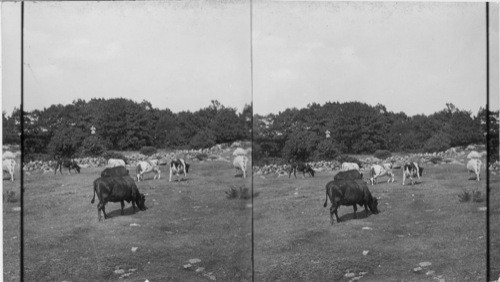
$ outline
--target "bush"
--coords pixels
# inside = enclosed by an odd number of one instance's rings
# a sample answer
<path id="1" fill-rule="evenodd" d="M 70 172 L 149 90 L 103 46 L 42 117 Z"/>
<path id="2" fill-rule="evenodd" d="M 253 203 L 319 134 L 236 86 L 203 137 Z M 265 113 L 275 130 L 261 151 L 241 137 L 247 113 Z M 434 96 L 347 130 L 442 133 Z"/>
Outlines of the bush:
<path id="1" fill-rule="evenodd" d="M 451 147 L 451 139 L 449 135 L 443 132 L 439 132 L 427 140 L 424 145 L 423 148 L 425 152 L 435 152 L 444 151 Z"/>
<path id="2" fill-rule="evenodd" d="M 197 154 L 195 157 L 200 161 L 206 160 L 208 157 L 209 156 L 205 153 L 199 153 L 201 154 Z"/>
<path id="3" fill-rule="evenodd" d="M 127 163 L 127 158 L 122 154 L 117 152 L 111 151 L 107 151 L 102 155 L 106 160 L 113 159 L 121 159 Z"/>
<path id="4" fill-rule="evenodd" d="M 109 143 L 105 141 L 98 135 L 90 135 L 90 136 L 84 139 L 82 143 L 81 151 L 81 155 L 84 156 L 89 156 L 94 157 L 103 155 L 103 154 L 110 145 Z"/>
<path id="5" fill-rule="evenodd" d="M 338 159 L 338 160 L 341 164 L 345 162 L 357 163 L 360 168 L 362 167 L 362 162 L 358 159 L 357 158 L 346 155 L 341 155 Z"/>
<path id="6" fill-rule="evenodd" d="M 434 156 L 436 157 L 433 157 L 429 160 L 434 164 L 435 164 L 439 163 L 443 161 L 442 157 L 438 156 Z"/>
<path id="7" fill-rule="evenodd" d="M 391 157 L 392 155 L 390 151 L 386 150 L 376 150 L 374 154 L 373 153 L 374 157 L 375 157 L 379 159 L 384 160 Z"/>
<path id="8" fill-rule="evenodd" d="M 318 143 L 316 151 L 316 160 L 322 160 L 329 161 L 333 160 L 340 155 L 341 152 L 338 145 L 330 138 L 323 140 Z"/>
<path id="9" fill-rule="evenodd" d="M 51 154 L 35 153 L 29 153 L 24 156 L 24 160 L 25 162 L 34 161 L 47 161 L 54 160 L 53 156 L 49 155 Z"/>
<path id="10" fill-rule="evenodd" d="M 145 146 L 141 148 L 139 152 L 144 155 L 149 156 L 153 155 L 153 154 L 157 153 L 157 149 L 154 147 L 149 146 Z"/>
<path id="11" fill-rule="evenodd" d="M 210 130 L 203 130 L 199 132 L 191 139 L 190 144 L 190 146 L 194 149 L 200 149 L 214 147 L 212 146 L 216 145 L 215 136 Z"/>

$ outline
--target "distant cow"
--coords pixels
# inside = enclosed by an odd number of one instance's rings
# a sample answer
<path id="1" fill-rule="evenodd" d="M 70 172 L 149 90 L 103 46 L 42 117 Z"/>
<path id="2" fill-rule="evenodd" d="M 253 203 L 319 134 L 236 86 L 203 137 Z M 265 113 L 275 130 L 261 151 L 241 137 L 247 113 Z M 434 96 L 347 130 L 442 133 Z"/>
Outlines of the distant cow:
<path id="1" fill-rule="evenodd" d="M 387 183 L 392 182 L 394 182 L 394 175 L 392 171 L 392 164 L 388 163 L 386 163 L 381 166 L 382 165 L 375 165 L 371 166 L 370 173 L 370 181 L 373 186 L 375 181 L 378 177 L 387 176 L 389 177 L 387 181 Z"/>
<path id="2" fill-rule="evenodd" d="M 129 176 L 129 171 L 123 166 L 116 166 L 118 167 L 105 168 L 101 173 L 101 177 L 105 177 L 124 176 Z"/>
<path id="3" fill-rule="evenodd" d="M 413 186 L 414 183 L 416 182 L 413 179 L 413 177 L 417 177 L 419 181 L 422 175 L 423 171 L 423 168 L 419 166 L 416 162 L 412 162 L 410 163 L 405 163 L 403 166 L 403 181 L 402 185 L 405 185 L 405 181 L 406 177 L 409 177 Z"/>
<path id="4" fill-rule="evenodd" d="M 478 159 L 472 159 L 468 161 L 467 165 L 467 169 L 470 173 L 474 173 L 476 176 L 476 180 L 479 181 L 480 181 L 480 170 L 482 165 L 482 161 Z"/>
<path id="5" fill-rule="evenodd" d="M 346 171 L 340 171 L 334 176 L 334 180 L 362 180 L 363 178 L 363 174 L 356 170 L 350 170 Z"/>
<path id="6" fill-rule="evenodd" d="M 101 209 L 105 219 L 108 217 L 105 211 L 105 204 L 108 202 L 121 202 L 121 214 L 124 215 L 124 201 L 132 202 L 133 211 L 135 214 L 135 204 L 141 210 L 146 210 L 144 194 L 139 193 L 139 191 L 134 181 L 131 177 L 127 176 L 128 177 L 102 177 L 95 180 L 93 184 L 94 186 L 94 194 L 91 202 L 93 205 L 96 193 L 99 200 L 97 207 L 99 221 L 101 221 Z"/>
<path id="7" fill-rule="evenodd" d="M 124 160 L 120 159 L 109 159 L 106 167 L 109 168 L 111 168 L 121 166 L 125 167 L 126 165 Z"/>
<path id="8" fill-rule="evenodd" d="M 341 169 L 343 171 L 355 170 L 359 171 L 360 169 L 359 165 L 356 163 L 348 162 L 344 162 L 343 164 L 342 162 Z"/>
<path id="9" fill-rule="evenodd" d="M 80 173 L 80 168 L 76 161 L 64 158 L 65 159 L 58 159 L 56 164 L 55 173 L 56 175 L 58 169 L 60 172 L 61 175 L 62 173 L 62 169 L 63 167 L 68 169 L 68 174 L 70 174 L 71 169 L 73 169 Z"/>
<path id="10" fill-rule="evenodd" d="M 9 173 L 10 177 L 10 181 L 13 182 L 14 182 L 14 175 L 15 171 L 16 161 L 12 159 L 7 159 L 3 160 L 3 171 Z"/>
<path id="11" fill-rule="evenodd" d="M 154 178 L 155 179 L 160 179 L 161 173 L 161 172 L 158 166 L 150 163 L 151 162 L 145 161 L 139 161 L 136 167 L 136 171 L 137 181 L 143 180 L 143 175 L 147 173 L 153 172 L 155 173 Z"/>
<path id="12" fill-rule="evenodd" d="M 236 174 L 235 176 L 239 174 L 237 173 L 241 170 L 243 174 L 243 178 L 246 178 L 246 171 L 248 159 L 247 157 L 242 155 L 239 155 L 235 157 L 233 161 L 233 166 L 236 170 Z"/>
<path id="13" fill-rule="evenodd" d="M 185 162 L 184 159 L 181 158 L 177 159 L 178 158 L 174 159 L 170 162 L 170 171 L 169 182 L 171 182 L 172 176 L 172 175 L 176 175 L 178 181 L 180 173 L 181 174 L 184 174 L 184 177 L 187 177 L 187 174 L 189 170 L 190 165 Z"/>
<path id="14" fill-rule="evenodd" d="M 327 207 L 328 199 L 330 199 L 331 204 L 330 213 L 331 223 L 333 226 L 334 220 L 333 215 L 335 215 L 337 222 L 341 221 L 336 210 L 342 205 L 347 206 L 353 206 L 354 214 L 354 218 L 357 218 L 357 205 L 364 206 L 366 215 L 368 216 L 368 209 L 375 214 L 379 213 L 378 208 L 378 202 L 377 198 L 373 197 L 368 188 L 367 184 L 361 180 L 342 180 L 338 181 L 334 180 L 329 182 L 326 186 L 326 199 L 323 207 Z"/>
<path id="15" fill-rule="evenodd" d="M 311 177 L 314 177 L 315 172 L 310 165 L 300 161 L 298 162 L 292 162 L 290 171 L 289 172 L 289 179 L 292 173 L 295 177 L 296 179 L 296 172 L 298 171 L 303 173 L 303 177 L 304 179 L 307 172 Z"/>

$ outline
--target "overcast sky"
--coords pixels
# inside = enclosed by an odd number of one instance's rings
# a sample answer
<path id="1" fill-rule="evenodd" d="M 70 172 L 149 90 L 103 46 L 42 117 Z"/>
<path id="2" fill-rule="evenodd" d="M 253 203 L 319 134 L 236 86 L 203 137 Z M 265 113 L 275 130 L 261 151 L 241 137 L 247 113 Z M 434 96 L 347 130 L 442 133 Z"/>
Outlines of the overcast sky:
<path id="1" fill-rule="evenodd" d="M 67 104 L 77 99 L 125 97 L 139 102 L 144 99 L 161 109 L 168 108 L 175 112 L 186 110 L 194 111 L 209 106 L 211 100 L 217 99 L 224 105 L 242 110 L 245 104 L 251 104 L 250 47 L 250 5 L 248 1 L 239 1 L 228 3 L 211 3 L 214 1 L 180 2 L 25 2 L 25 87 L 24 98 L 26 110 L 42 109 L 53 104 Z M 19 93 L 18 73 L 9 71 L 20 64 L 15 54 L 19 52 L 16 35 L 9 31 L 19 26 L 19 17 L 11 17 L 12 13 L 19 15 L 19 3 L 2 4 L 3 23 L 2 27 L 4 47 L 3 57 L 5 66 L 3 74 L 4 108 L 9 114 L 16 103 L 5 97 Z"/>
<path id="2" fill-rule="evenodd" d="M 419 3 L 385 2 L 381 3 L 359 2 L 257 2 L 253 7 L 254 111 L 261 114 L 274 113 L 293 107 L 302 108 L 313 102 L 322 104 L 328 101 L 336 102 L 359 101 L 374 105 L 381 103 L 390 111 L 398 112 L 402 111 L 410 115 L 431 113 L 444 109 L 448 101 L 461 109 L 471 110 L 474 114 L 486 104 L 486 68 L 485 3 Z M 498 110 L 498 16 L 496 26 L 492 29 L 496 43 L 496 56 L 493 60 L 496 72 L 496 104 Z"/>
<path id="3" fill-rule="evenodd" d="M 276 113 L 290 107 L 302 108 L 312 103 L 359 101 L 374 105 L 381 103 L 390 111 L 417 114 L 430 114 L 445 108 L 448 101 L 475 114 L 486 103 L 485 8 L 485 3 L 359 2 L 283 2 L 253 1 L 253 42 L 250 46 L 250 3 L 246 1 L 225 1 L 219 4 L 213 1 L 137 2 L 25 2 L 25 110 L 42 109 L 53 104 L 67 104 L 77 99 L 125 97 L 139 102 L 144 99 L 161 109 L 168 108 L 175 112 L 186 110 L 195 111 L 209 105 L 211 100 L 217 99 L 224 105 L 242 110 L 243 106 L 251 102 L 251 46 L 253 54 L 254 112 L 259 114 Z M 2 86 L 3 108 L 8 114 L 19 104 L 20 82 L 20 7 L 20 3 L 2 3 Z M 491 4 L 493 23 L 491 27 L 491 78 L 491 107 L 498 110 L 498 4 Z"/>

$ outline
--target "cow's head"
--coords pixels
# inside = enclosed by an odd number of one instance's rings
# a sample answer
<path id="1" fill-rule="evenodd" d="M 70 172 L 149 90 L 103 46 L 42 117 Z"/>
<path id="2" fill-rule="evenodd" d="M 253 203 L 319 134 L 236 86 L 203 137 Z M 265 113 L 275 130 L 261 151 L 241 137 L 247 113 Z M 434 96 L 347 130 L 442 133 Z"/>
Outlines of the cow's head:
<path id="1" fill-rule="evenodd" d="M 419 167 L 419 176 L 422 177 L 423 169 L 422 167 Z"/>
<path id="2" fill-rule="evenodd" d="M 188 173 L 190 165 L 187 163 L 185 163 L 186 174 L 187 173 Z"/>
<path id="3" fill-rule="evenodd" d="M 73 169 L 74 169 L 79 173 L 80 173 L 80 169 L 79 165 L 75 162 L 73 161 L 71 165 Z"/>
<path id="4" fill-rule="evenodd" d="M 145 210 L 148 208 L 145 206 L 145 195 L 141 193 L 140 192 L 138 199 L 137 198 L 136 203 L 139 209 L 144 211 Z"/>
<path id="5" fill-rule="evenodd" d="M 308 165 L 307 169 L 306 170 L 310 173 L 312 177 L 314 177 L 315 171 Z"/>
<path id="6" fill-rule="evenodd" d="M 376 197 L 372 197 L 372 201 L 368 204 L 368 206 L 370 210 L 373 214 L 377 214 L 379 213 L 378 206 L 378 199 Z"/>

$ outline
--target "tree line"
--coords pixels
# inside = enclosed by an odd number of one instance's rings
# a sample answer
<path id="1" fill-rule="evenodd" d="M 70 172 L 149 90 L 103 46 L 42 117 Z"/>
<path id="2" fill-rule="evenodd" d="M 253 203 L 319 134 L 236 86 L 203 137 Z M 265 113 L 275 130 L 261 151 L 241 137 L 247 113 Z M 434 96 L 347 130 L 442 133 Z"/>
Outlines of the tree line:
<path id="1" fill-rule="evenodd" d="M 92 99 L 88 101 L 79 99 L 68 105 L 53 105 L 42 110 L 35 110 L 24 113 L 24 141 L 25 155 L 29 157 L 39 154 L 47 154 L 53 157 L 63 156 L 67 157 L 99 155 L 108 150 L 138 150 L 143 147 L 148 146 L 159 148 L 206 148 L 221 143 L 232 142 L 238 140 L 250 140 L 252 132 L 252 105 L 246 105 L 240 114 L 235 108 L 226 107 L 215 100 L 207 107 L 194 112 L 186 111 L 175 113 L 168 109 L 161 110 L 152 106 L 149 101 L 136 102 L 122 98 L 114 99 Z M 4 143 L 20 144 L 20 112 L 17 108 L 9 118 L 3 113 Z"/>
<path id="2" fill-rule="evenodd" d="M 481 108 L 475 116 L 469 111 L 460 110 L 450 103 L 446 104 L 446 108 L 428 116 L 422 115 L 408 116 L 402 112 L 396 113 L 390 112 L 382 105 L 371 106 L 360 102 L 349 102 L 343 103 L 329 102 L 322 105 L 314 103 L 302 109 L 288 109 L 277 114 L 271 114 L 264 116 L 254 114 L 253 161 L 257 164 L 294 159 L 305 161 L 320 160 L 332 160 L 346 154 L 372 154 L 378 150 L 387 150 L 393 152 L 435 152 L 442 151 L 454 146 L 466 146 L 470 144 L 486 144 L 486 110 Z M 490 113 L 490 137 L 491 157 L 493 161 L 498 160 L 498 111 Z"/>

